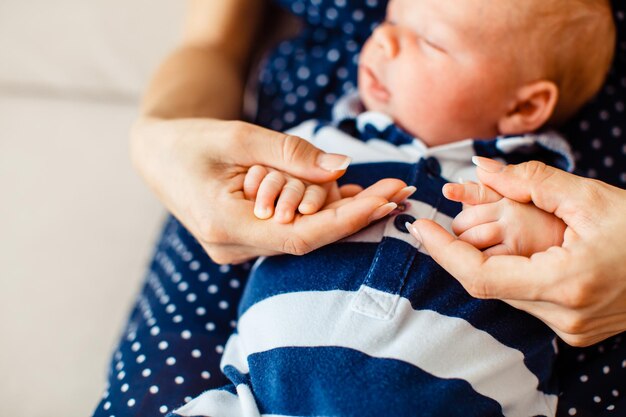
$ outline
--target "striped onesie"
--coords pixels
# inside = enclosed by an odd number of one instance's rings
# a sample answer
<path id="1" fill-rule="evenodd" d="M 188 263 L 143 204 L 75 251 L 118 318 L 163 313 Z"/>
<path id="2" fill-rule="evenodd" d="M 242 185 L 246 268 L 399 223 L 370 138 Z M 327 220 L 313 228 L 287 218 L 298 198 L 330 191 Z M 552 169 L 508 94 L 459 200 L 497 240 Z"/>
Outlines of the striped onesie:
<path id="1" fill-rule="evenodd" d="M 349 155 L 354 160 L 340 182 L 368 186 L 383 178 L 394 177 L 418 188 L 416 192 L 387 217 L 349 237 L 300 257 L 288 255 L 260 258 L 254 266 L 241 302 L 237 328 L 225 347 L 221 368 L 233 384 L 205 392 L 173 412 L 171 416 L 251 417 L 256 416 L 554 416 L 558 393 L 551 373 L 556 354 L 555 335 L 542 322 L 497 300 L 479 300 L 471 297 L 455 279 L 445 272 L 409 234 L 404 224 L 419 218 L 430 218 L 449 230 L 462 205 L 444 199 L 440 190 L 447 181 L 476 180 L 471 156 L 480 155 L 515 163 L 535 158 L 570 171 L 574 162 L 566 142 L 555 134 L 536 134 L 482 141 L 469 139 L 430 148 L 393 124 L 388 115 L 364 111 L 355 93 L 341 99 L 334 108 L 332 122 L 308 121 L 288 132 L 308 140 L 325 151 Z"/>

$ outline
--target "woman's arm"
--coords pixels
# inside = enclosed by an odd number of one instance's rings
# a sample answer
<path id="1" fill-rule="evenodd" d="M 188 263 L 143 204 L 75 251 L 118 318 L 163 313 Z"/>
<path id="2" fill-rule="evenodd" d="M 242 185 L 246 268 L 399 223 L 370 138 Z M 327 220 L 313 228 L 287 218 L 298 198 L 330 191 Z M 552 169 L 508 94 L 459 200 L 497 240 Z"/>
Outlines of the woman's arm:
<path id="1" fill-rule="evenodd" d="M 406 184 L 397 180 L 345 199 L 313 215 L 299 216 L 290 224 L 281 224 L 256 218 L 253 213 L 253 202 L 246 200 L 243 191 L 243 181 L 248 168 L 256 164 L 272 167 L 308 181 L 320 183 L 334 181 L 344 173 L 349 160 L 346 156 L 325 153 L 299 138 L 238 121 L 241 111 L 244 86 L 266 7 L 266 1 L 223 0 L 217 1 L 191 0 L 181 45 L 159 67 L 146 93 L 140 117 L 131 130 L 131 152 L 133 163 L 146 182 L 172 214 L 193 234 L 213 260 L 219 263 L 238 263 L 258 256 L 282 253 L 303 254 L 354 233 L 393 210 L 387 205 Z"/>
<path id="2" fill-rule="evenodd" d="M 493 160 L 478 158 L 478 175 L 481 182 L 508 198 L 522 203 L 531 202 L 540 208 L 559 217 L 566 225 L 563 244 L 535 254 L 529 258 L 518 256 L 488 256 L 471 245 L 456 238 L 432 222 L 419 219 L 409 230 L 423 244 L 434 259 L 460 281 L 471 295 L 481 298 L 498 298 L 541 319 L 567 343 L 576 346 L 588 346 L 626 330 L 626 195 L 626 191 L 595 180 L 579 177 L 537 162 L 505 166 Z M 483 200 L 484 192 L 477 185 L 473 199 L 478 205 Z"/>

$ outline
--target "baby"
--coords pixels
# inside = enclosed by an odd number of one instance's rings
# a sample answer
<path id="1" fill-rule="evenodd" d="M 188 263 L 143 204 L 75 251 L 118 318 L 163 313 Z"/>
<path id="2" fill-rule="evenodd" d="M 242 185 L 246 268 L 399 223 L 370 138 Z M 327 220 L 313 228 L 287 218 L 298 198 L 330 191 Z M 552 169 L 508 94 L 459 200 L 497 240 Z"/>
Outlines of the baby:
<path id="1" fill-rule="evenodd" d="M 174 412 L 177 416 L 344 415 L 354 416 L 475 415 L 555 415 L 558 391 L 550 375 L 555 355 L 554 334 L 539 321 L 497 300 L 474 300 L 408 235 L 405 224 L 425 216 L 458 233 L 461 238 L 491 252 L 528 255 L 563 242 L 563 224 L 531 205 L 501 204 L 501 196 L 493 196 L 494 203 L 466 208 L 441 196 L 441 188 L 450 199 L 463 201 L 463 185 L 445 185 L 458 178 L 473 179 L 472 157 L 486 156 L 512 162 L 536 158 L 570 170 L 573 161 L 566 143 L 556 133 L 531 133 L 557 125 L 570 117 L 599 90 L 612 60 L 615 33 L 608 0 L 461 0 L 390 0 L 386 21 L 367 40 L 360 55 L 358 95 L 349 95 L 336 104 L 332 122 L 308 121 L 289 133 L 303 137 L 326 151 L 350 155 L 354 161 L 340 181 L 360 186 L 311 185 L 267 167 L 250 168 L 244 183 L 244 193 L 255 202 L 255 214 L 283 222 L 340 204 L 340 198 L 358 193 L 362 187 L 381 186 L 380 179 L 395 177 L 411 185 L 394 196 L 391 215 L 352 236 L 303 256 L 280 256 L 258 259 L 240 305 L 240 320 L 225 349 L 221 367 L 233 385 L 205 392 Z"/>

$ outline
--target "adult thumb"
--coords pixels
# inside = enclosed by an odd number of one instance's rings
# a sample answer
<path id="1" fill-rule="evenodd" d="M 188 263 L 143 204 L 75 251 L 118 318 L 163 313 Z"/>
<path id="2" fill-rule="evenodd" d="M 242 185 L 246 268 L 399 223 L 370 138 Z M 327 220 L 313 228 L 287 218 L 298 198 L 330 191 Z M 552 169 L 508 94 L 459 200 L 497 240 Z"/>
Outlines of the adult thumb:
<path id="1" fill-rule="evenodd" d="M 300 137 L 274 131 L 249 124 L 242 123 L 239 127 L 245 131 L 232 136 L 237 138 L 239 151 L 245 150 L 245 154 L 237 163 L 250 166 L 256 164 L 268 166 L 290 174 L 299 178 L 315 182 L 325 182 L 334 180 L 342 176 L 352 159 L 347 156 L 324 152 Z"/>
<path id="2" fill-rule="evenodd" d="M 505 165 L 490 159 L 476 156 L 472 161 L 478 166 L 477 174 L 480 181 L 505 197 L 523 203 L 531 202 L 536 206 L 547 212 L 553 213 L 567 222 L 567 218 L 573 215 L 581 215 L 581 211 L 585 211 L 596 202 L 590 200 L 590 187 L 598 186 L 593 181 L 558 169 L 537 161 L 530 161 L 515 165 Z"/>

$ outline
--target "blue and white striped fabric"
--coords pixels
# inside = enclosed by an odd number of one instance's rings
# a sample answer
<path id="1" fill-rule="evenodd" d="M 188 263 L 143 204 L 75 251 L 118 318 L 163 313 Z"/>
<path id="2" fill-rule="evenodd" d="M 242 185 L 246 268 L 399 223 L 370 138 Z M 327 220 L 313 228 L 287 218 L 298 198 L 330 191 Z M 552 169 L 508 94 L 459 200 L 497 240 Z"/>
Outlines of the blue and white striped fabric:
<path id="1" fill-rule="evenodd" d="M 515 161 L 538 158 L 571 171 L 572 158 L 566 143 L 555 134 L 526 135 L 485 141 L 467 140 L 431 148 L 401 130 L 384 114 L 363 111 L 356 96 L 349 95 L 336 106 L 332 123 L 309 121 L 291 131 L 327 151 L 351 155 L 353 162 L 341 182 L 367 186 L 382 178 L 395 177 L 417 187 L 417 192 L 391 215 L 356 234 L 304 256 L 279 256 L 259 259 L 253 269 L 240 306 L 240 316 L 236 331 L 226 344 L 221 369 L 233 383 L 222 389 L 207 391 L 174 412 L 173 416 L 440 416 L 554 416 L 557 404 L 557 392 L 551 373 L 556 354 L 554 334 L 541 322 L 497 300 L 475 300 L 416 243 L 403 225 L 418 218 L 431 218 L 449 230 L 452 220 L 462 207 L 442 197 L 441 188 L 448 180 L 476 179 L 470 157 L 480 155 Z"/>

